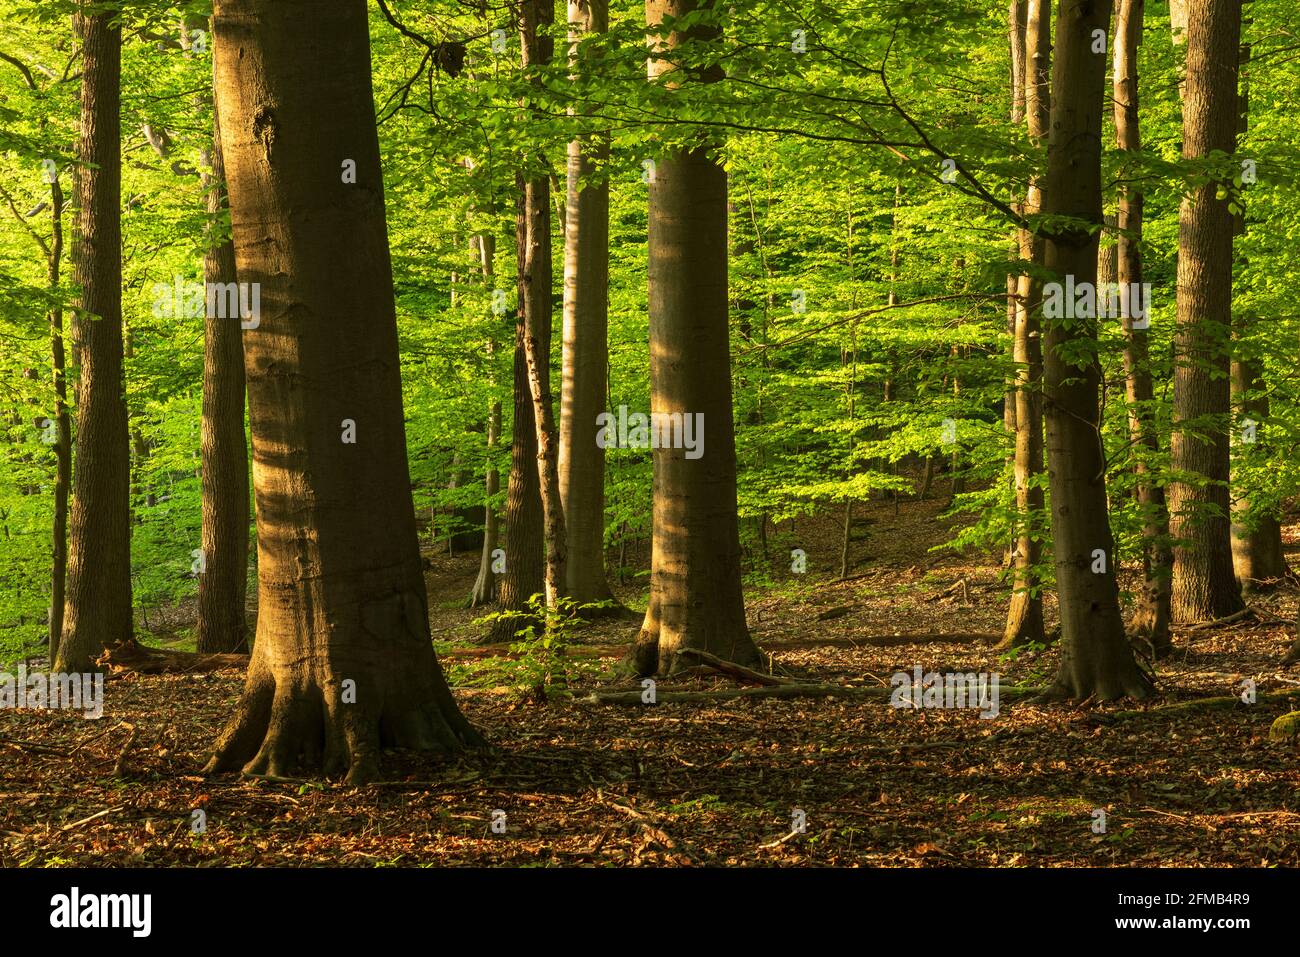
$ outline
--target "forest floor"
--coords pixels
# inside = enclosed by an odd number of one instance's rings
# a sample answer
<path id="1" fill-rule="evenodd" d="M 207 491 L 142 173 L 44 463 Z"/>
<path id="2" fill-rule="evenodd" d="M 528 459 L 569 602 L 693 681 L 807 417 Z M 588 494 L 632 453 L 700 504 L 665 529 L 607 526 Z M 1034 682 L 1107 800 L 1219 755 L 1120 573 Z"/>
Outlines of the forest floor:
<path id="1" fill-rule="evenodd" d="M 275 782 L 199 774 L 203 756 L 241 691 L 241 673 L 116 677 L 107 684 L 104 718 L 93 722 L 68 712 L 0 711 L 0 865 L 292 865 L 437 866 L 457 865 L 1300 866 L 1300 751 L 1266 739 L 1271 721 L 1300 703 L 1264 696 L 1269 692 L 1300 691 L 1300 666 L 1280 667 L 1298 600 L 1294 587 L 1251 599 L 1258 620 L 1175 633 L 1176 654 L 1158 668 L 1156 701 L 1081 708 L 1002 700 L 996 718 L 982 719 L 976 710 L 895 709 L 884 695 L 872 698 L 761 698 L 629 706 L 581 703 L 586 692 L 608 686 L 633 687 L 615 668 L 638 622 L 603 620 L 572 635 L 573 696 L 533 700 L 518 693 L 517 671 L 505 647 L 473 645 L 475 613 L 461 608 L 477 567 L 476 556 L 427 556 L 434 636 L 462 707 L 495 748 L 448 764 L 390 753 L 381 785 L 358 789 L 327 782 Z M 1000 632 L 1006 608 L 996 556 L 927 551 L 950 536 L 939 502 L 871 503 L 849 581 L 839 582 L 811 556 L 839 554 L 839 517 L 799 522 L 799 543 L 810 555 L 809 573 L 751 589 L 746 599 L 752 632 L 780 674 L 804 680 L 885 689 L 898 671 L 998 672 L 1003 686 L 1042 686 L 1057 668 L 1056 649 L 1005 659 L 973 634 Z M 1257 682 L 1257 703 L 1182 710 L 1159 707 L 1192 698 L 1238 695 L 1246 678 Z M 966 640 L 868 644 L 895 635 L 967 635 Z M 699 677 L 658 687 L 733 688 L 732 679 Z M 1291 564 L 1300 568 L 1300 523 L 1285 529 Z M 207 812 L 206 833 L 191 833 L 192 810 Z M 495 811 L 505 811 L 505 833 L 492 831 Z"/>

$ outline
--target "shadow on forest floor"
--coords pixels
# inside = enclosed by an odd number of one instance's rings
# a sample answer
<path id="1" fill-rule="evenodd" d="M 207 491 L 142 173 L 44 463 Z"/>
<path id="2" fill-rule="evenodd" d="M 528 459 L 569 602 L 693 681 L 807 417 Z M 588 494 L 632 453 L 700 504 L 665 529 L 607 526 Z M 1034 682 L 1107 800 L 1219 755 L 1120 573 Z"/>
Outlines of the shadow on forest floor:
<path id="1" fill-rule="evenodd" d="M 1300 751 L 1267 741 L 1269 725 L 1288 705 L 1268 700 L 1226 708 L 1119 715 L 1126 705 L 1081 710 L 1004 701 L 991 721 L 970 710 L 896 710 L 881 700 L 763 699 L 660 704 L 654 708 L 589 705 L 565 699 L 531 703 L 490 680 L 501 657 L 468 645 L 475 613 L 456 607 L 474 578 L 475 556 L 428 558 L 432 624 L 462 707 L 498 750 L 448 764 L 392 753 L 381 786 L 354 790 L 326 782 L 274 783 L 198 776 L 203 755 L 242 687 L 239 673 L 123 677 L 109 681 L 102 722 L 56 712 L 0 711 L 0 865 L 646 865 L 651 864 L 981 866 L 1181 865 L 1300 866 Z M 822 682 L 886 687 L 897 670 L 999 672 L 1004 685 L 1039 685 L 1056 669 L 1056 650 L 1008 661 L 978 641 L 853 646 L 867 636 L 1000 632 L 1006 603 L 995 556 L 926 552 L 948 534 L 936 503 L 862 508 L 870 533 L 846 582 L 834 582 L 816 555 L 839 555 L 839 516 L 769 533 L 773 557 L 799 546 L 809 554 L 808 576 L 783 575 L 747 594 L 751 628 L 779 672 Z M 1277 665 L 1293 636 L 1281 619 L 1295 615 L 1295 589 L 1253 599 L 1264 620 L 1175 634 L 1177 654 L 1159 670 L 1162 701 L 1237 694 L 1250 678 L 1261 693 L 1300 686 L 1300 668 Z M 582 691 L 622 682 L 612 669 L 637 623 L 613 620 L 580 631 Z M 1286 529 L 1292 565 L 1300 565 L 1300 525 Z M 207 810 L 207 833 L 191 834 L 191 811 Z M 730 680 L 693 678 L 690 687 L 733 688 Z M 506 812 L 506 833 L 491 832 L 496 810 Z M 1106 813 L 1106 834 L 1092 833 L 1097 808 Z M 791 825 L 797 809 L 807 818 L 802 834 Z"/>

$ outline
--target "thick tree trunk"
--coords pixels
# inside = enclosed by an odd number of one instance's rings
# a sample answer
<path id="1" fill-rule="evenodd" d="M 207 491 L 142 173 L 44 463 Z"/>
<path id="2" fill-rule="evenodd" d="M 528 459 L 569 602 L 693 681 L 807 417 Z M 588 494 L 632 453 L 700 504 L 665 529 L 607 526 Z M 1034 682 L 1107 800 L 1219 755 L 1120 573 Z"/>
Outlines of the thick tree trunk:
<path id="1" fill-rule="evenodd" d="M 1232 565 L 1229 492 L 1230 338 L 1232 295 L 1232 219 L 1227 200 L 1215 198 L 1221 184 L 1212 182 L 1196 187 L 1181 204 L 1179 221 L 1178 293 L 1171 465 L 1177 480 L 1171 482 L 1169 501 L 1172 534 L 1175 539 L 1172 614 L 1175 622 L 1193 622 L 1227 617 L 1244 607 Z M 1240 0 L 1192 0 L 1190 7 L 1183 139 L 1185 160 L 1204 159 L 1216 150 L 1231 154 L 1235 149 L 1237 118 L 1237 67 L 1240 32 Z"/>
<path id="2" fill-rule="evenodd" d="M 1039 477 L 1043 470 L 1042 354 L 1040 320 L 1042 281 L 1026 274 L 1018 278 L 1013 327 L 1013 358 L 1016 364 L 1014 474 L 1017 527 L 1012 559 L 1014 565 L 1013 590 L 1004 631 L 1003 646 L 1014 647 L 1045 640 L 1041 583 L 1035 570 L 1041 561 L 1040 529 L 1045 500 Z M 1022 19 L 1025 71 L 1020 79 L 1029 134 L 1037 141 L 1046 139 L 1050 114 L 1050 67 L 1051 33 L 1050 0 L 1029 0 Z M 1042 265 L 1045 255 L 1045 240 L 1026 228 L 1018 235 L 1020 259 Z M 1042 176 L 1036 175 L 1030 179 L 1023 208 L 1026 215 L 1039 214 L 1042 201 Z"/>
<path id="3" fill-rule="evenodd" d="M 1104 458 L 1099 427 L 1099 367 L 1090 345 L 1097 335 L 1096 317 L 1065 320 L 1044 316 L 1045 403 L 1054 546 L 1063 647 L 1060 671 L 1044 698 L 1111 700 L 1126 696 L 1145 698 L 1151 693 L 1150 679 L 1137 665 L 1123 629 L 1115 570 L 1114 544 L 1107 508 Z M 1092 51 L 1093 31 L 1109 29 L 1111 0 L 1061 0 L 1057 14 L 1048 169 L 1042 204 L 1047 215 L 1072 217 L 1081 224 L 1046 231 L 1046 266 L 1057 282 L 1096 283 L 1097 274 L 1097 228 L 1102 222 L 1100 159 L 1106 59 Z"/>
<path id="4" fill-rule="evenodd" d="M 81 310 L 74 324 L 81 377 L 77 410 L 77 446 L 70 525 L 67 596 L 62 635 L 53 668 L 61 672 L 86 672 L 94 668 L 94 658 L 106 647 L 132 638 L 129 495 L 130 491 L 127 416 L 123 392 L 123 351 L 121 298 L 120 159 L 121 28 L 112 25 L 113 11 L 89 15 L 79 10 L 74 19 L 84 48 L 82 69 L 80 158 L 85 165 L 79 169 L 75 274 L 82 291 Z"/>
<path id="5" fill-rule="evenodd" d="M 389 746 L 447 753 L 482 741 L 455 706 L 430 642 L 427 601 L 407 468 L 396 322 L 372 89 L 366 3 L 356 0 L 321 5 L 298 0 L 217 0 L 214 11 L 216 92 L 239 277 L 260 284 L 261 322 L 244 341 L 254 462 L 260 607 L 253 655 L 239 708 L 217 741 L 207 772 L 242 768 L 248 773 L 289 776 L 302 766 L 359 783 L 376 776 L 380 749 Z M 355 161 L 356 183 L 342 183 L 340 164 Z M 343 442 L 345 419 L 355 426 L 354 442 Z"/>
<path id="6" fill-rule="evenodd" d="M 1130 296 L 1120 296 L 1125 339 L 1124 358 L 1129 437 L 1135 451 L 1136 499 L 1142 522 L 1143 582 L 1129 628 L 1149 643 L 1153 654 L 1161 658 L 1172 649 L 1169 633 L 1172 567 L 1168 513 L 1163 486 L 1156 481 L 1154 460 L 1160 451 L 1152 401 L 1154 395 L 1148 340 L 1149 307 L 1142 317 L 1132 315 Z M 1118 149 L 1135 153 L 1141 148 L 1139 117 L 1138 52 L 1144 21 L 1144 0 L 1118 0 L 1114 46 L 1113 86 L 1114 114 Z M 1142 288 L 1143 276 L 1141 253 L 1144 198 L 1138 187 L 1126 181 L 1118 186 L 1117 280 L 1124 289 Z"/>
<path id="7" fill-rule="evenodd" d="M 678 648 L 695 648 L 747 666 L 759 666 L 763 660 L 748 631 L 742 594 L 729 347 L 727 278 L 727 177 L 703 146 L 661 157 L 650 185 L 648 256 L 652 412 L 659 414 L 703 415 L 705 443 L 701 457 L 687 458 L 685 449 L 659 447 L 654 450 L 653 526 L 650 604 L 633 652 L 633 665 L 641 675 L 675 671 Z M 697 26 L 658 41 L 648 69 L 652 82 L 674 69 L 662 55 L 683 42 L 710 41 L 718 35 L 714 28 Z M 665 17 L 680 18 L 701 8 L 694 0 L 647 0 L 647 24 L 658 25 Z M 716 80 L 720 71 L 710 67 L 687 83 Z"/>
<path id="8" fill-rule="evenodd" d="M 201 452 L 202 456 L 202 565 L 199 583 L 199 616 L 196 650 L 207 653 L 246 653 L 248 649 L 245 603 L 248 568 L 249 500 L 248 467 L 245 431 L 245 382 L 241 322 L 239 317 L 208 316 L 205 320 L 205 336 Z M 215 221 L 227 208 L 219 126 L 214 114 L 214 140 L 210 155 L 211 174 L 204 177 L 208 215 Z M 237 282 L 234 246 L 229 240 L 208 246 L 204 262 L 205 282 L 224 285 Z"/>
<path id="9" fill-rule="evenodd" d="M 604 450 L 596 443 L 596 418 L 606 407 L 608 348 L 607 342 L 609 186 L 602 168 L 599 182 L 589 181 L 598 166 L 603 167 L 610 151 L 607 134 L 568 143 L 565 233 L 563 351 L 559 459 L 560 490 L 568 538 L 566 589 L 568 596 L 580 604 L 612 601 L 604 564 Z M 571 60 L 575 74 L 581 70 L 577 45 L 585 34 L 604 33 L 608 28 L 608 0 L 569 0 Z"/>
<path id="10" fill-rule="evenodd" d="M 52 541 L 51 597 L 49 609 L 48 642 L 48 660 L 52 663 L 56 660 L 62 633 L 65 610 L 68 548 L 67 535 L 69 496 L 72 472 L 71 426 L 67 399 L 66 363 L 62 306 L 56 305 L 50 311 L 52 375 L 55 392 L 56 463 Z M 55 293 L 60 280 L 63 252 L 63 212 L 64 198 L 60 182 L 56 174 L 50 188 L 52 237 L 49 249 L 47 276 L 51 293 Z"/>

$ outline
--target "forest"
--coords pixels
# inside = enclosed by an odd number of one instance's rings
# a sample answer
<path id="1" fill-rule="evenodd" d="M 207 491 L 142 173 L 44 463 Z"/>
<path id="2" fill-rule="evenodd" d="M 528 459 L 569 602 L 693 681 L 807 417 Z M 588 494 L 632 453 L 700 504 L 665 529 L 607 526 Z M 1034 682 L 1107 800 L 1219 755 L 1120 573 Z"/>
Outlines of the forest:
<path id="1" fill-rule="evenodd" d="M 1300 865 L 1300 310 L 1300 1 L 1286 0 L 486 0 L 0 0 L 0 868 L 1115 868 L 1287 869 Z"/>

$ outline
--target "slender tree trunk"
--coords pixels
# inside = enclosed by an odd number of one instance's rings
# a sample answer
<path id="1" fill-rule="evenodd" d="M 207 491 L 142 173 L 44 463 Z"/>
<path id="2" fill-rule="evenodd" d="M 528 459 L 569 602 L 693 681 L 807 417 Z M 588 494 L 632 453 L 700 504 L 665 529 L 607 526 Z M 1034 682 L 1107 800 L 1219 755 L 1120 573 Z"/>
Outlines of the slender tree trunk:
<path id="1" fill-rule="evenodd" d="M 52 663 L 56 660 L 62 633 L 65 609 L 68 547 L 67 536 L 69 498 L 72 470 L 71 425 L 67 402 L 67 390 L 63 311 L 61 304 L 50 309 L 52 375 L 55 392 L 56 467 L 52 545 L 51 596 L 49 611 L 48 644 L 48 659 Z M 56 174 L 50 187 L 52 238 L 49 249 L 47 277 L 51 293 L 56 294 L 60 279 L 63 253 L 63 212 L 64 198 L 60 182 Z"/>
<path id="2" fill-rule="evenodd" d="M 748 632 L 742 594 L 728 326 L 727 259 L 727 175 L 703 146 L 661 157 L 650 185 L 648 256 L 652 412 L 702 415 L 707 441 L 700 458 L 687 459 L 685 448 L 655 448 L 650 604 L 633 652 L 634 668 L 643 675 L 676 671 L 678 649 L 694 647 L 745 665 L 759 665 L 762 659 Z M 665 56 L 683 42 L 714 41 L 719 32 L 707 24 L 654 41 L 648 72 L 652 81 L 675 69 Z M 693 0 L 647 0 L 647 22 L 652 28 L 668 17 L 676 19 L 706 7 Z M 720 78 L 720 69 L 707 68 L 684 82 L 708 82 Z"/>
<path id="3" fill-rule="evenodd" d="M 605 408 L 608 360 L 607 325 L 609 247 L 608 242 L 609 190 L 603 169 L 597 182 L 589 180 L 609 158 L 609 136 L 600 133 L 587 140 L 574 140 L 568 144 L 565 231 L 563 356 L 559 460 L 560 490 L 568 538 L 566 591 L 578 603 L 612 602 L 604 561 L 604 450 L 596 444 L 596 418 Z M 584 35 L 605 33 L 608 28 L 608 0 L 569 0 L 571 63 L 575 74 L 581 71 L 578 44 Z"/>
<path id="4" fill-rule="evenodd" d="M 528 333 L 523 275 L 526 238 L 524 184 L 520 181 L 517 201 L 516 236 L 517 287 L 519 291 L 514 352 L 511 468 L 508 480 L 505 522 L 505 571 L 497 578 L 499 610 L 512 614 L 493 621 L 486 639 L 491 642 L 509 641 L 532 620 L 524 613 L 532 596 L 544 593 L 543 512 L 537 463 L 538 450 L 524 339 Z M 549 354 L 549 337 L 541 348 Z M 538 330 L 539 336 L 550 333 L 548 327 Z"/>
<path id="5" fill-rule="evenodd" d="M 1120 295 L 1124 333 L 1124 360 L 1129 436 L 1135 452 L 1136 499 L 1142 522 L 1143 582 L 1129 628 L 1145 639 L 1156 657 L 1164 657 L 1172 648 L 1169 634 L 1172 567 L 1168 515 L 1164 488 L 1156 479 L 1155 470 L 1159 447 L 1153 404 L 1154 393 L 1148 341 L 1149 313 L 1134 317 L 1130 295 Z M 1136 154 L 1141 147 L 1139 118 L 1138 53 L 1144 22 L 1144 0 L 1118 0 L 1113 71 L 1114 120 L 1119 150 Z M 1117 223 L 1119 232 L 1117 248 L 1117 280 L 1123 289 L 1140 289 L 1144 279 L 1141 254 L 1144 196 L 1138 187 L 1127 180 L 1118 187 Z"/>
<path id="6" fill-rule="evenodd" d="M 1254 512 L 1252 500 L 1248 492 L 1236 488 L 1232 502 L 1232 556 L 1235 575 L 1244 593 L 1266 590 L 1280 583 L 1288 571 L 1283 549 L 1280 520 L 1274 514 Z M 1240 454 L 1268 455 L 1268 447 L 1265 426 L 1270 414 L 1270 400 L 1263 390 L 1259 362 L 1240 353 L 1232 360 L 1232 383 L 1233 405 L 1241 420 L 1249 419 L 1254 425 L 1255 447 L 1243 445 Z"/>
<path id="7" fill-rule="evenodd" d="M 1036 570 L 1041 560 L 1040 524 L 1045 502 L 1039 478 L 1043 468 L 1042 389 L 1042 354 L 1040 320 L 1042 280 L 1022 274 L 1017 281 L 1018 298 L 1014 301 L 1013 354 L 1017 372 L 1013 396 L 1015 433 L 1014 474 L 1017 525 L 1013 556 L 1013 591 L 1004 628 L 1003 645 L 1011 648 L 1045 641 L 1041 583 Z M 1029 134 L 1038 142 L 1047 138 L 1050 115 L 1051 0 L 1028 0 L 1021 22 L 1025 28 L 1022 88 Z M 1020 259 L 1042 265 L 1045 255 L 1045 242 L 1036 233 L 1024 228 L 1018 234 Z M 1030 180 L 1022 208 L 1027 216 L 1039 213 L 1042 201 L 1042 176 L 1034 175 Z"/>
<path id="8" fill-rule="evenodd" d="M 1044 699 L 1111 700 L 1126 696 L 1145 699 L 1151 692 L 1150 678 L 1138 667 L 1124 631 L 1115 572 L 1114 544 L 1107 508 L 1104 459 L 1099 422 L 1099 367 L 1090 343 L 1097 335 L 1097 319 L 1079 318 L 1067 321 L 1045 315 L 1044 384 L 1053 534 L 1063 654 L 1059 673 Z M 1079 225 L 1053 226 L 1045 232 L 1047 269 L 1060 283 L 1072 275 L 1076 284 L 1097 282 L 1097 228 L 1102 222 L 1100 161 L 1106 58 L 1092 51 L 1094 30 L 1109 30 L 1111 0 L 1061 0 L 1058 6 L 1047 178 L 1043 194 L 1043 212 L 1052 217 L 1072 217 Z"/>
<path id="9" fill-rule="evenodd" d="M 202 431 L 202 565 L 200 570 L 197 650 L 201 652 L 244 652 L 248 649 L 245 604 L 248 569 L 249 501 L 248 467 L 245 428 L 245 382 L 241 322 L 239 317 L 206 316 L 205 325 Z M 210 230 L 227 209 L 225 181 L 219 130 L 214 111 L 214 139 L 210 154 L 211 174 L 204 177 Z M 209 244 L 204 261 L 205 282 L 223 286 L 237 282 L 234 245 L 228 240 Z"/>
<path id="10" fill-rule="evenodd" d="M 1227 198 L 1218 199 L 1215 192 L 1225 184 L 1212 182 L 1196 187 L 1182 203 L 1179 216 L 1178 315 L 1175 345 L 1174 411 L 1171 463 L 1176 480 L 1171 482 L 1169 502 L 1174 549 L 1172 616 L 1176 622 L 1193 622 L 1227 617 L 1244 607 L 1232 565 L 1229 492 L 1230 339 L 1232 294 L 1232 220 Z M 1183 157 L 1188 160 L 1203 159 L 1213 151 L 1234 153 L 1237 121 L 1237 71 L 1241 0 L 1191 0 L 1188 33 L 1187 77 L 1184 104 Z"/>
<path id="11" fill-rule="evenodd" d="M 127 418 L 123 389 L 123 331 L 121 305 L 120 134 L 121 31 L 113 25 L 114 11 L 89 15 L 83 7 L 73 19 L 83 43 L 80 156 L 84 165 L 79 169 L 75 274 L 81 290 L 81 309 L 74 324 L 81 375 L 77 420 L 77 450 L 70 524 L 67 594 L 63 631 L 53 669 L 60 672 L 86 672 L 94 668 L 94 658 L 106 647 L 132 637 L 129 495 L 130 483 Z"/>
<path id="12" fill-rule="evenodd" d="M 523 258 L 520 265 L 521 299 L 525 316 L 524 350 L 527 369 L 527 382 L 532 402 L 532 416 L 537 434 L 537 462 L 544 523 L 545 573 L 544 582 L 547 607 L 553 609 L 565 590 L 566 532 L 558 469 L 558 435 L 554 420 L 550 384 L 550 352 L 552 321 L 551 186 L 549 176 L 539 175 L 527 180 L 524 187 Z M 551 62 L 554 42 L 547 34 L 554 21 L 554 0 L 525 0 L 521 7 L 521 44 L 523 68 Z"/>
<path id="13" fill-rule="evenodd" d="M 541 484 L 541 455 L 528 359 L 529 342 L 539 355 L 549 356 L 551 333 L 549 215 L 549 178 L 540 176 L 530 182 L 521 174 L 517 177 L 516 246 L 518 305 L 514 366 L 512 465 L 508 484 L 507 513 L 506 571 L 499 582 L 500 608 L 511 615 L 495 620 L 488 635 L 488 641 L 508 641 L 532 620 L 522 613 L 534 595 L 544 594 L 548 559 L 545 544 L 545 508 Z M 550 0 L 526 0 L 519 10 L 522 65 L 550 61 L 553 42 L 538 33 L 538 22 L 552 23 L 553 11 Z M 549 362 L 540 364 L 537 372 L 542 391 L 549 392 Z M 547 277 L 543 283 L 533 284 L 529 276 L 533 269 Z"/>
<path id="14" fill-rule="evenodd" d="M 1027 17 L 1026 0 L 1010 0 L 1008 22 L 1010 57 L 1010 76 L 1012 103 L 1010 120 L 1013 128 L 1024 122 Z M 1006 279 L 1006 324 L 1009 353 L 1013 369 L 1007 380 L 1003 406 L 1003 420 L 1004 430 L 1010 438 L 1009 449 L 1005 458 L 1005 473 L 1011 477 L 1010 487 L 1014 498 L 1015 482 L 1016 385 L 1018 376 L 1015 371 L 1015 323 L 1018 292 L 1018 278 L 1016 272 L 1008 272 Z M 1012 232 L 1008 255 L 1013 261 L 1020 258 L 1020 246 L 1019 229 Z M 1013 529 L 1007 551 L 1004 557 L 1004 568 L 1014 563 L 1017 535 Z M 1023 214 L 1023 203 L 1016 203 L 1015 208 Z M 894 278 L 891 274 L 891 296 Z"/>
<path id="15" fill-rule="evenodd" d="M 217 0 L 213 13 L 216 90 L 238 275 L 260 285 L 261 323 L 245 336 L 244 347 L 254 456 L 260 610 L 246 685 L 236 713 L 218 739 L 207 772 L 242 769 L 248 773 L 291 776 L 299 766 L 361 783 L 375 777 L 382 747 L 450 752 L 482 742 L 453 701 L 430 641 L 427 599 L 407 466 L 396 320 L 371 76 L 367 4 L 354 0 L 321 5 L 298 0 Z M 355 161 L 356 182 L 342 182 L 339 168 L 345 159 Z"/>
<path id="16" fill-rule="evenodd" d="M 490 604 L 496 599 L 496 576 L 493 570 L 493 553 L 498 547 L 499 533 L 497 513 L 493 502 L 499 491 L 500 484 L 499 471 L 489 463 L 485 481 L 486 503 L 484 509 L 484 537 L 481 551 L 479 571 L 468 604 L 472 608 Z M 490 287 L 494 272 L 495 236 L 484 232 L 476 237 L 482 275 Z M 493 401 L 490 407 L 486 431 L 487 444 L 490 456 L 499 442 L 502 410 L 500 401 Z M 496 355 L 495 335 L 488 340 L 489 357 Z"/>
<path id="17" fill-rule="evenodd" d="M 1234 474 L 1232 481 L 1231 529 L 1234 572 L 1243 592 L 1247 594 L 1269 588 L 1280 582 L 1287 573 L 1281 535 L 1281 523 L 1275 514 L 1256 511 L 1250 494 L 1240 487 Z M 1255 316 L 1234 315 L 1234 351 L 1231 368 L 1231 405 L 1243 429 L 1248 418 L 1252 424 L 1250 434 L 1253 442 L 1242 441 L 1236 448 L 1239 455 L 1267 456 L 1272 450 L 1267 440 L 1267 423 L 1270 413 L 1270 400 L 1264 390 L 1260 362 L 1250 355 L 1249 335 Z M 1246 73 L 1250 58 L 1250 44 L 1243 44 L 1240 51 L 1241 89 L 1239 98 L 1238 133 L 1243 136 L 1247 130 L 1249 97 Z M 1234 236 L 1245 233 L 1245 216 L 1239 212 L 1233 215 Z"/>

